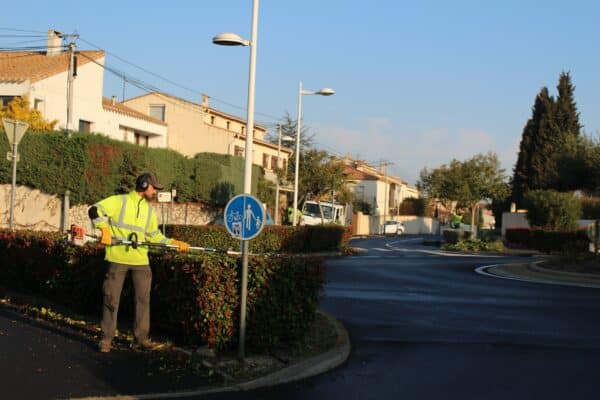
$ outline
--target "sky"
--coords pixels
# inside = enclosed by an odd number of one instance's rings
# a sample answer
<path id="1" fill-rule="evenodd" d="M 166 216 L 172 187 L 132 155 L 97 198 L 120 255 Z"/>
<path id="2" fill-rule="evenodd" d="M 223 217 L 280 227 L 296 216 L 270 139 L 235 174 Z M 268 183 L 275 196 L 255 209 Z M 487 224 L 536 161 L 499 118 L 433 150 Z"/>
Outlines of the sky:
<path id="1" fill-rule="evenodd" d="M 415 185 L 423 168 L 435 168 L 454 159 L 464 160 L 479 153 L 496 152 L 508 176 L 512 174 L 521 135 L 537 93 L 544 85 L 555 95 L 560 72 L 569 71 L 576 89 L 575 97 L 584 131 L 590 135 L 600 135 L 600 54 L 598 50 L 600 1 L 462 1 L 337 0 L 261 0 L 259 5 L 256 78 L 255 121 L 273 129 L 286 112 L 295 120 L 298 106 L 298 85 L 301 80 L 306 91 L 332 87 L 337 93 L 331 97 L 302 96 L 302 121 L 314 137 L 315 146 L 336 155 L 347 155 L 376 164 L 391 163 L 387 171 Z M 81 50 L 101 48 L 107 52 L 106 65 L 163 91 L 193 101 L 200 101 L 201 94 L 209 94 L 212 107 L 245 118 L 247 108 L 249 48 L 217 46 L 210 39 L 220 32 L 234 32 L 250 40 L 252 0 L 184 1 L 112 1 L 92 2 L 57 0 L 46 2 L 23 0 L 4 4 L 0 26 L 0 48 L 43 45 L 41 38 L 15 36 L 43 34 L 49 29 L 81 35 L 76 46 Z M 103 95 L 123 97 L 123 79 L 106 70 Z M 125 98 L 142 94 L 142 90 L 126 83 Z"/>

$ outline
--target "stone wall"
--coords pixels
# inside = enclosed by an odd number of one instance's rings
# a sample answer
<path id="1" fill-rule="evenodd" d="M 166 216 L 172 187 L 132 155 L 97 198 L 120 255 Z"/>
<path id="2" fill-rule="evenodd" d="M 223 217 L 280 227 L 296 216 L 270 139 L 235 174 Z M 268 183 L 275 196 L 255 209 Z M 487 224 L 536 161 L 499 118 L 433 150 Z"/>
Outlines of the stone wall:
<path id="1" fill-rule="evenodd" d="M 63 203 L 64 199 L 43 193 L 41 191 L 23 186 L 18 186 L 15 195 L 14 220 L 14 228 L 20 230 L 57 231 L 61 230 Z M 164 221 L 168 224 L 199 225 L 205 225 L 215 219 L 218 212 L 213 209 L 197 203 L 160 203 L 154 202 L 153 206 L 158 216 L 159 225 Z M 9 228 L 11 185 L 3 183 L 0 187 L 0 228 Z M 79 225 L 88 230 L 92 228 L 87 212 L 89 205 L 78 205 L 69 208 L 69 213 L 66 223 L 67 227 L 73 224 Z"/>

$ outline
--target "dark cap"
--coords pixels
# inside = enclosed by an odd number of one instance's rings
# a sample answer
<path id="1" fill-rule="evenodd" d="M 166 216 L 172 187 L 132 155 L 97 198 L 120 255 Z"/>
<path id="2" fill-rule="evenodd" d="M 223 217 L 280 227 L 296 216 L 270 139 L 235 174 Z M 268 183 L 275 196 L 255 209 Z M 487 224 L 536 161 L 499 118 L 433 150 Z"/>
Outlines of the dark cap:
<path id="1" fill-rule="evenodd" d="M 156 190 L 161 190 L 165 187 L 159 183 L 154 174 L 147 172 L 137 177 L 136 182 L 136 191 L 140 192 L 145 191 L 151 184 Z"/>

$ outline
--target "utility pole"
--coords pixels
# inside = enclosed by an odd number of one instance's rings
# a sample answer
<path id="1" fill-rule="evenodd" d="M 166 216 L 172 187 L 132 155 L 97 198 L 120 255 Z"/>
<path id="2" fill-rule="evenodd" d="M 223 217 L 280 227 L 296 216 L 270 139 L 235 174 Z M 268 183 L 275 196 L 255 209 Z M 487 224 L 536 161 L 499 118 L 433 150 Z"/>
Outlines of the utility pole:
<path id="1" fill-rule="evenodd" d="M 387 175 L 387 166 L 393 164 L 393 162 L 385 160 L 381 160 L 377 164 L 379 168 L 383 169 L 384 183 L 384 191 L 385 189 L 384 195 L 383 218 L 383 226 L 382 230 L 385 235 L 385 223 L 387 216 L 388 212 L 388 203 L 389 187 Z"/>
<path id="2" fill-rule="evenodd" d="M 279 190 L 280 186 L 279 181 L 279 175 L 277 175 L 276 180 L 276 184 L 275 207 L 275 221 L 274 221 L 276 225 L 279 224 Z M 280 158 L 281 142 L 282 128 L 281 124 L 278 124 L 278 144 L 277 159 L 277 163 L 276 167 L 278 171 L 279 170 Z"/>
<path id="3" fill-rule="evenodd" d="M 66 134 L 70 137 L 73 129 L 72 125 L 73 111 L 73 98 L 74 80 L 77 74 L 76 67 L 76 59 L 75 54 L 76 50 L 76 46 L 75 42 L 71 41 L 68 46 L 69 48 L 69 64 L 67 86 L 67 113 L 66 130 Z M 80 36 L 76 34 L 69 35 L 64 35 L 64 37 L 78 38 Z"/>

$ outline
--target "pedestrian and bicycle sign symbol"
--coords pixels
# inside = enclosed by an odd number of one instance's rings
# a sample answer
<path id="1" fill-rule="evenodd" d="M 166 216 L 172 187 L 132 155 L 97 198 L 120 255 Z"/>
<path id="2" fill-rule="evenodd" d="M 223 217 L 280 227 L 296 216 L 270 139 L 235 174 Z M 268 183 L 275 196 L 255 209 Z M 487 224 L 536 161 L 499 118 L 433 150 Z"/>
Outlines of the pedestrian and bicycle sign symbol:
<path id="1" fill-rule="evenodd" d="M 257 236 L 263 229 L 265 222 L 266 215 L 265 210 L 259 200 L 252 196 L 247 194 L 240 194 L 231 199 L 226 206 L 224 216 L 224 222 L 227 229 L 234 238 L 242 240 L 249 240 Z"/>

